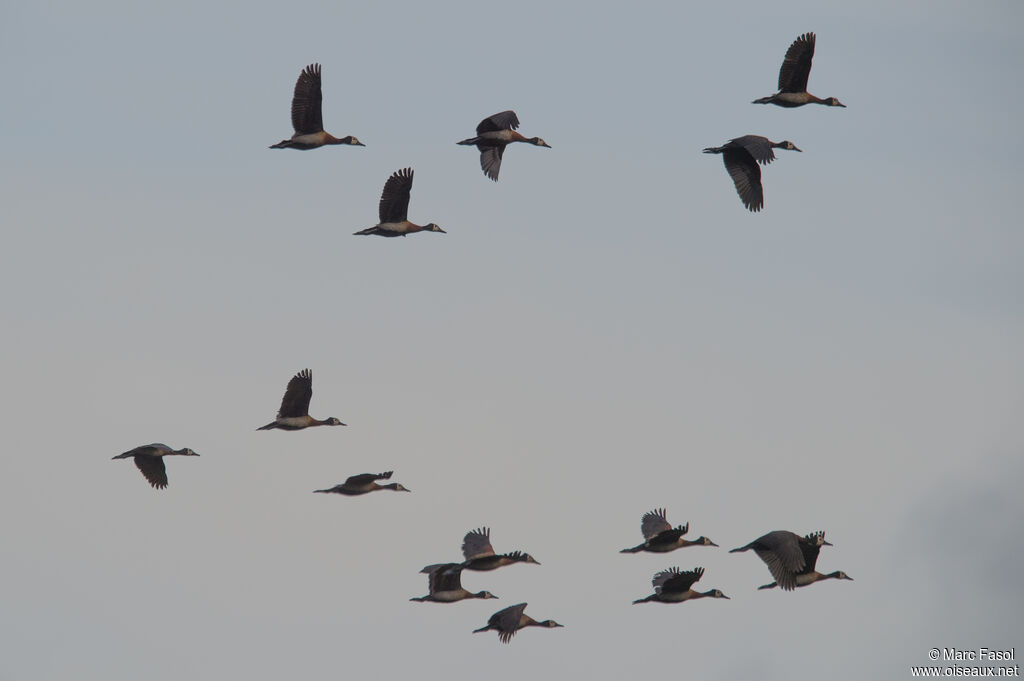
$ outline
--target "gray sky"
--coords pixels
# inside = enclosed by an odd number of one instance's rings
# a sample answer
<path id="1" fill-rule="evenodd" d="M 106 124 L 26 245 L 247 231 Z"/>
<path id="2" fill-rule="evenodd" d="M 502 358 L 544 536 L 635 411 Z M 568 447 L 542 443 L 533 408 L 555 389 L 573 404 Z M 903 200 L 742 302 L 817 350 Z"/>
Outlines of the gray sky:
<path id="1" fill-rule="evenodd" d="M 342 673 L 363 678 L 619 678 L 686 673 L 694 678 L 906 678 L 932 647 L 1021 647 L 1024 405 L 1024 237 L 1019 216 L 1024 8 L 1017 2 L 590 4 L 372 3 L 14 2 L 0 8 L 0 170 L 5 246 L 0 253 L 6 455 L 1 460 L 0 679 L 296 679 Z M 497 551 L 526 549 L 542 563 L 464 576 L 466 588 L 492 590 L 501 600 L 440 605 L 407 601 L 427 592 L 422 565 L 458 559 L 462 534 L 487 524 Z M 771 529 L 829 533 L 817 567 L 855 577 L 787 593 L 755 591 L 771 577 L 756 556 L 726 553 Z M 356 134 L 367 147 L 273 152 L 266 147 L 290 135 L 289 98 L 300 69 L 323 63 L 325 127 L 338 136 Z M 749 132 L 798 144 L 764 171 L 765 211 L 744 211 L 720 160 L 699 151 Z M 510 108 L 554 148 L 510 147 L 497 185 L 483 177 L 475 150 L 457 146 L 485 116 Z M 809 90 L 848 105 L 787 110 L 749 104 L 773 91 L 787 45 L 806 30 L 819 36 Z M 391 240 L 350 236 L 374 223 L 385 178 L 406 165 L 416 169 L 409 219 L 440 224 L 449 232 Z M 313 415 L 341 417 L 350 427 L 255 433 L 273 417 L 288 378 L 304 366 L 314 370 Z M 640 541 L 639 516 L 657 506 L 722 546 L 657 555 L 616 553 Z M 635 606 L 658 569 L 705 567 L 699 589 L 721 588 L 733 600 Z M 472 631 L 497 609 L 519 602 L 565 629 L 522 631 L 508 647 Z M 118 453 L 155 440 L 202 454 L 168 460 L 169 489 L 154 491 Z M 346 498 L 310 494 L 356 473 L 389 470 L 415 493 Z"/>

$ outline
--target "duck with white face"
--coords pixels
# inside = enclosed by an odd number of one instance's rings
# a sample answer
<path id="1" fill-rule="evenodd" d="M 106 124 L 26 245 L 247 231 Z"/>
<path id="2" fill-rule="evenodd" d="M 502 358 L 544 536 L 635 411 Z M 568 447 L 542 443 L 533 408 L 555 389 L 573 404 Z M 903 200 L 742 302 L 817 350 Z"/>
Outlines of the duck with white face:
<path id="1" fill-rule="evenodd" d="M 376 491 L 385 490 L 404 492 L 412 491 L 396 482 L 380 485 L 377 480 L 386 480 L 392 478 L 393 470 L 377 474 L 366 473 L 354 475 L 347 478 L 345 482 L 328 489 L 314 490 L 315 493 L 333 493 L 348 496 L 357 496 Z"/>
<path id="2" fill-rule="evenodd" d="M 111 458 L 116 459 L 132 458 L 140 471 L 154 489 L 163 489 L 167 487 L 168 481 L 165 465 L 163 459 L 167 456 L 179 455 L 184 456 L 200 456 L 190 448 L 184 448 L 176 450 L 162 443 L 155 443 L 147 445 L 140 446 Z"/>
<path id="3" fill-rule="evenodd" d="M 688 540 L 683 537 L 688 531 L 689 523 L 673 527 L 667 520 L 666 509 L 658 508 L 643 514 L 641 522 L 641 530 L 645 539 L 643 543 L 633 547 L 621 550 L 620 553 L 634 553 L 641 552 L 664 553 L 688 546 L 710 546 L 717 547 L 718 545 L 705 536 L 701 536 L 694 540 Z"/>
<path id="4" fill-rule="evenodd" d="M 379 216 L 380 222 L 375 226 L 353 233 L 357 235 L 375 235 L 387 237 L 407 236 L 409 234 L 424 231 L 446 233 L 443 229 L 433 222 L 423 225 L 418 225 L 409 221 L 407 217 L 414 172 L 411 168 L 405 168 L 392 174 L 386 182 L 382 194 L 379 205 Z"/>
<path id="5" fill-rule="evenodd" d="M 736 191 L 745 207 L 752 212 L 759 212 L 765 204 L 759 164 L 767 165 L 776 159 L 773 150 L 777 148 L 802 152 L 791 141 L 774 142 L 765 137 L 756 135 L 745 135 L 731 140 L 722 146 L 705 148 L 702 153 L 722 154 L 725 167 L 734 183 Z"/>
<path id="6" fill-rule="evenodd" d="M 496 554 L 489 539 L 490 528 L 482 527 L 468 532 L 463 538 L 462 551 L 465 559 L 462 565 L 464 569 L 476 571 L 490 571 L 505 566 L 520 563 L 540 565 L 540 563 L 529 554 L 518 550 L 502 554 Z"/>
<path id="7" fill-rule="evenodd" d="M 357 138 L 351 135 L 338 138 L 323 130 L 322 109 L 321 64 L 311 64 L 301 72 L 294 89 L 291 114 L 294 133 L 292 137 L 269 147 L 273 149 L 288 149 L 309 150 L 330 145 L 341 145 L 364 146 Z"/>
<path id="8" fill-rule="evenodd" d="M 481 153 L 480 159 L 481 167 L 486 176 L 497 182 L 505 147 L 509 144 L 519 142 L 547 148 L 552 148 L 544 140 L 538 137 L 527 138 L 516 131 L 520 124 L 517 116 L 514 111 L 509 110 L 492 115 L 477 124 L 477 136 L 456 143 L 460 145 L 475 145 Z"/>
<path id="9" fill-rule="evenodd" d="M 730 554 L 752 550 L 763 560 L 776 581 L 758 588 L 769 589 L 777 586 L 785 590 L 792 590 L 799 586 L 804 586 L 825 579 L 853 579 L 841 571 L 825 575 L 816 572 L 815 567 L 821 547 L 833 545 L 825 539 L 825 533 L 821 531 L 813 532 L 804 536 L 785 530 L 778 530 L 767 533 L 744 546 L 731 550 Z"/>
<path id="10" fill-rule="evenodd" d="M 807 92 L 807 84 L 815 48 L 816 38 L 814 33 L 807 33 L 798 37 L 788 49 L 779 73 L 778 85 L 779 93 L 754 100 L 752 103 L 770 104 L 786 108 L 793 108 L 812 103 L 833 107 L 845 107 L 836 97 L 820 98 Z"/>
<path id="11" fill-rule="evenodd" d="M 494 599 L 498 597 L 488 591 L 470 592 L 463 588 L 461 584 L 462 565 L 457 563 L 447 563 L 428 566 L 420 571 L 428 575 L 428 585 L 429 593 L 422 597 L 412 597 L 410 601 L 448 603 L 456 602 L 467 599 Z"/>
<path id="12" fill-rule="evenodd" d="M 524 613 L 527 603 L 520 603 L 494 613 L 490 618 L 486 626 L 472 631 L 478 633 L 490 630 L 498 631 L 499 640 L 503 643 L 509 643 L 514 635 L 521 629 L 528 627 L 555 628 L 564 626 L 552 620 L 537 621 Z"/>
<path id="13" fill-rule="evenodd" d="M 701 578 L 705 568 L 699 567 L 689 571 L 683 571 L 676 567 L 672 567 L 654 574 L 652 583 L 655 593 L 643 598 L 634 600 L 633 604 L 651 602 L 676 603 L 706 598 L 730 599 L 720 589 L 714 589 L 704 592 L 699 592 L 692 589 L 693 584 Z"/>
<path id="14" fill-rule="evenodd" d="M 346 426 L 338 418 L 332 417 L 323 420 L 315 419 L 309 415 L 308 410 L 312 395 L 312 378 L 310 369 L 305 369 L 296 374 L 289 382 L 284 395 L 276 419 L 272 422 L 256 430 L 264 430 L 278 429 L 292 431 L 318 426 Z"/>

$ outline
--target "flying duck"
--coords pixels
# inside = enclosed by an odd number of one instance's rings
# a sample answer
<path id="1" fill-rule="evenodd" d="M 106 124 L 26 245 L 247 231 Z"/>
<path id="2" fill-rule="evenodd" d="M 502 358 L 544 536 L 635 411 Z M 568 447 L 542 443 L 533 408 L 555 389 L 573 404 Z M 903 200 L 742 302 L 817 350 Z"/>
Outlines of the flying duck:
<path id="1" fill-rule="evenodd" d="M 490 529 L 485 527 L 470 531 L 466 534 L 462 546 L 462 550 L 465 560 L 463 564 L 464 569 L 479 571 L 488 571 L 518 562 L 540 564 L 534 558 L 525 552 L 515 551 L 504 554 L 495 554 L 489 539 Z"/>
<path id="2" fill-rule="evenodd" d="M 325 420 L 319 420 L 310 416 L 308 412 L 312 394 L 312 378 L 310 369 L 304 369 L 296 374 L 289 382 L 284 395 L 275 421 L 257 429 L 262 430 L 278 429 L 287 430 L 300 430 L 308 427 L 327 425 L 331 426 L 346 425 L 333 416 Z"/>
<path id="3" fill-rule="evenodd" d="M 690 571 L 682 571 L 677 567 L 672 567 L 653 575 L 652 582 L 655 593 L 643 598 L 634 600 L 633 604 L 648 602 L 656 602 L 673 603 L 680 602 L 708 597 L 730 599 L 720 589 L 712 589 L 706 592 L 700 592 L 692 590 L 692 585 L 700 579 L 704 572 L 704 567 L 698 567 Z"/>
<path id="4" fill-rule="evenodd" d="M 111 459 L 133 458 L 136 465 L 151 486 L 157 489 L 163 489 L 167 487 L 168 481 L 163 457 L 173 455 L 200 456 L 190 448 L 175 450 L 162 443 L 154 443 L 148 445 L 140 446 L 131 450 L 115 456 Z"/>
<path id="5" fill-rule="evenodd" d="M 794 575 L 794 582 L 796 587 L 802 587 L 826 579 L 840 579 L 854 581 L 845 572 L 840 571 L 824 574 L 816 571 L 816 562 L 822 545 L 827 544 L 824 540 L 824 532 L 818 532 L 798 540 L 798 544 L 804 560 L 804 568 Z M 779 582 L 773 582 L 759 587 L 760 590 L 776 588 Z"/>
<path id="6" fill-rule="evenodd" d="M 486 626 L 472 631 L 476 633 L 492 630 L 497 630 L 501 643 L 509 643 L 517 631 L 528 626 L 535 626 L 549 628 L 560 627 L 564 626 L 552 620 L 537 621 L 525 614 L 526 603 L 520 603 L 496 612 L 490 617 Z"/>
<path id="7" fill-rule="evenodd" d="M 704 148 L 703 153 L 723 153 L 723 162 L 734 183 L 737 193 L 748 210 L 756 212 L 762 209 L 764 203 L 760 169 L 758 163 L 767 164 L 775 159 L 773 148 L 802 151 L 789 141 L 773 142 L 764 137 L 755 135 L 746 135 L 731 140 L 723 146 Z"/>
<path id="8" fill-rule="evenodd" d="M 338 139 L 323 130 L 322 115 L 321 66 L 317 62 L 306 67 L 300 74 L 296 83 L 293 96 L 291 116 L 295 135 L 269 147 L 273 149 L 289 148 L 303 150 L 308 150 L 327 145 L 344 145 L 366 146 L 351 135 Z"/>
<path id="9" fill-rule="evenodd" d="M 825 545 L 832 546 L 830 542 L 826 541 L 824 532 L 820 531 L 809 534 L 802 537 L 790 531 L 776 530 L 764 535 L 744 546 L 731 550 L 730 554 L 752 550 L 764 561 L 779 587 L 785 590 L 793 590 L 797 585 L 797 574 L 807 574 L 809 558 L 811 572 L 821 546 Z"/>
<path id="10" fill-rule="evenodd" d="M 353 233 L 357 235 L 376 235 L 388 237 L 406 236 L 411 233 L 422 231 L 428 231 L 446 233 L 438 225 L 431 223 L 421 226 L 407 220 L 408 207 L 413 180 L 413 169 L 405 168 L 392 174 L 386 182 L 382 194 L 379 205 L 379 214 L 380 222 L 375 226 Z"/>
<path id="11" fill-rule="evenodd" d="M 674 527 L 667 521 L 666 511 L 663 507 L 645 513 L 642 517 L 641 528 L 645 541 L 637 546 L 621 550 L 620 553 L 635 553 L 643 551 L 658 553 L 668 552 L 682 547 L 695 545 L 712 546 L 719 546 L 706 537 L 702 536 L 692 541 L 683 539 L 683 535 L 688 531 L 688 524 Z"/>
<path id="12" fill-rule="evenodd" d="M 779 92 L 773 95 L 755 100 L 751 103 L 772 104 L 788 108 L 798 107 L 810 103 L 846 108 L 836 97 L 821 99 L 807 92 L 807 84 L 815 48 L 815 33 L 805 33 L 797 38 L 788 49 L 779 73 L 778 86 Z"/>
<path id="13" fill-rule="evenodd" d="M 383 485 L 376 483 L 377 480 L 390 479 L 393 474 L 393 470 L 378 474 L 372 474 L 368 473 L 355 475 L 348 477 L 345 482 L 328 489 L 314 490 L 315 493 L 335 493 L 350 496 L 356 496 L 379 490 L 387 489 L 407 492 L 411 491 L 399 483 L 391 483 Z"/>
<path id="14" fill-rule="evenodd" d="M 410 598 L 410 601 L 448 603 L 468 599 L 493 599 L 497 597 L 489 591 L 469 592 L 461 586 L 461 579 L 462 565 L 457 563 L 447 563 L 429 566 L 428 577 L 428 586 L 429 592 L 426 596 Z"/>
<path id="15" fill-rule="evenodd" d="M 480 122 L 476 129 L 478 135 L 456 143 L 460 145 L 476 145 L 481 154 L 480 159 L 481 167 L 486 176 L 497 182 L 505 147 L 510 143 L 521 142 L 551 148 L 544 140 L 538 137 L 527 138 L 516 131 L 520 124 L 517 116 L 514 111 L 509 110 L 492 115 Z"/>

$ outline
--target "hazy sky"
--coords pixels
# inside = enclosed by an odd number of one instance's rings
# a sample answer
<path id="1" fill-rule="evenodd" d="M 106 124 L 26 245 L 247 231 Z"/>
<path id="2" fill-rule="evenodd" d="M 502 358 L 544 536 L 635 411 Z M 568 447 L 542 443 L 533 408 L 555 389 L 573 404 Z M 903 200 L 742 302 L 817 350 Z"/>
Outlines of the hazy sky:
<path id="1" fill-rule="evenodd" d="M 13 2 L 0 6 L 3 388 L 6 440 L 0 500 L 0 681 L 402 678 L 907 678 L 932 647 L 1022 648 L 1024 479 L 1024 232 L 1019 215 L 1024 7 L 1019 2 L 523 3 Z M 726 553 L 772 529 L 828 532 L 818 569 L 853 575 L 789 593 L 756 591 L 771 576 L 755 555 Z M 464 575 L 464 586 L 501 597 L 447 605 L 408 602 L 427 591 L 422 565 L 458 559 L 462 534 L 485 525 L 498 551 L 526 550 L 542 563 Z M 700 150 L 748 132 L 793 141 L 804 153 L 782 152 L 764 172 L 765 209 L 744 211 L 720 159 Z M 322 62 L 326 129 L 366 143 L 305 152 L 266 149 L 290 134 L 289 105 L 296 76 L 308 63 Z M 809 90 L 848 105 L 787 110 L 749 103 L 774 91 L 785 48 L 807 30 L 819 37 Z M 506 152 L 498 184 L 483 177 L 475 149 L 457 146 L 485 116 L 510 108 L 553 149 L 517 145 Z M 374 223 L 385 178 L 407 165 L 416 169 L 409 219 L 448 230 L 399 240 L 350 236 Z M 295 433 L 254 431 L 273 418 L 288 378 L 307 366 L 314 371 L 313 415 L 350 424 Z M 721 544 L 662 555 L 617 553 L 640 542 L 640 515 L 663 505 L 672 520 Z M 651 592 L 651 574 L 673 565 L 706 568 L 698 589 L 721 588 L 732 600 L 630 605 Z M 110 457 L 151 441 L 195 449 L 201 457 L 168 459 L 169 489 L 152 490 L 132 464 Z M 560 621 L 565 629 L 523 631 L 506 647 L 492 634 L 471 636 L 495 610 L 525 600 L 533 617 Z M 390 470 L 413 494 L 313 495 L 355 473 Z"/>

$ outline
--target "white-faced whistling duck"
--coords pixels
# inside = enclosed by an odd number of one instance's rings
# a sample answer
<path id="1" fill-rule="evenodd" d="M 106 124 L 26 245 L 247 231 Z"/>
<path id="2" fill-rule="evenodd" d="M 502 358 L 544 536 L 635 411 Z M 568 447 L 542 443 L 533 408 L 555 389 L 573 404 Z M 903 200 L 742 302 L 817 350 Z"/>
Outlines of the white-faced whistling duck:
<path id="1" fill-rule="evenodd" d="M 140 446 L 111 458 L 114 459 L 133 458 L 137 467 L 152 486 L 157 489 L 167 488 L 168 482 L 163 457 L 173 455 L 200 456 L 190 448 L 174 450 L 162 443 L 154 443 L 148 445 Z"/>
<path id="2" fill-rule="evenodd" d="M 748 210 L 756 212 L 762 209 L 764 201 L 761 180 L 761 173 L 758 163 L 767 164 L 775 159 L 773 148 L 801 151 L 791 141 L 773 142 L 764 137 L 755 135 L 746 135 L 731 140 L 723 146 L 704 148 L 703 153 L 723 153 L 723 162 L 734 183 L 737 193 Z"/>
<path id="3" fill-rule="evenodd" d="M 720 589 L 712 589 L 706 592 L 698 592 L 691 589 L 692 585 L 700 579 L 704 572 L 704 567 L 698 567 L 690 571 L 682 571 L 677 567 L 672 567 L 653 575 L 652 583 L 655 593 L 641 599 L 634 600 L 633 604 L 656 601 L 654 602 L 674 603 L 708 597 L 730 599 Z"/>
<path id="4" fill-rule="evenodd" d="M 345 482 L 329 489 L 315 490 L 314 493 L 335 493 L 350 496 L 355 496 L 364 494 L 374 491 L 386 489 L 407 492 L 411 491 L 399 483 L 391 483 L 383 485 L 376 483 L 377 480 L 390 479 L 393 474 L 393 470 L 378 474 L 359 474 L 348 477 Z"/>
<path id="5" fill-rule="evenodd" d="M 518 630 L 530 626 L 551 628 L 564 626 L 552 620 L 538 622 L 524 613 L 527 603 L 520 603 L 496 612 L 490 617 L 486 626 L 472 632 L 477 633 L 496 629 L 501 643 L 508 643 Z"/>
<path id="6" fill-rule="evenodd" d="M 853 581 L 845 572 L 840 571 L 824 574 L 816 571 L 816 562 L 822 545 L 827 544 L 824 540 L 824 532 L 818 532 L 803 538 L 798 544 L 804 559 L 805 567 L 794 575 L 795 587 L 802 587 L 826 579 L 841 579 Z M 762 590 L 778 587 L 778 581 L 757 587 Z"/>
<path id="7" fill-rule="evenodd" d="M 256 430 L 264 430 L 276 429 L 289 430 L 300 430 L 308 427 L 327 425 L 331 426 L 346 425 L 333 416 L 325 420 L 315 419 L 308 414 L 312 393 L 312 378 L 310 369 L 304 369 L 295 375 L 289 382 L 282 400 L 276 420 Z"/>
<path id="8" fill-rule="evenodd" d="M 291 138 L 270 146 L 274 149 L 289 148 L 303 150 L 313 149 L 326 145 L 337 145 L 342 144 L 364 146 L 359 140 L 351 135 L 338 139 L 323 130 L 322 115 L 321 66 L 315 63 L 308 66 L 301 72 L 294 89 L 291 114 L 293 127 L 295 132 Z"/>
<path id="9" fill-rule="evenodd" d="M 798 107 L 810 103 L 846 108 L 836 97 L 821 99 L 807 92 L 807 84 L 815 48 L 815 33 L 807 33 L 797 38 L 788 49 L 779 73 L 778 86 L 779 92 L 771 96 L 754 100 L 752 103 L 772 104 L 788 108 Z"/>
<path id="10" fill-rule="evenodd" d="M 411 601 L 448 603 L 455 602 L 465 599 L 493 599 L 497 597 L 489 591 L 469 592 L 461 586 L 461 579 L 462 565 L 457 563 L 447 563 L 428 566 L 428 586 L 429 592 L 427 596 L 410 598 Z"/>
<path id="11" fill-rule="evenodd" d="M 824 532 L 818 531 L 802 537 L 790 531 L 778 530 L 768 533 L 744 546 L 731 550 L 731 553 L 744 552 L 752 549 L 767 565 L 778 586 L 785 590 L 792 590 L 798 585 L 796 576 L 808 569 L 808 557 L 811 557 L 811 571 L 821 545 L 833 546 L 824 538 Z"/>
<path id="12" fill-rule="evenodd" d="M 408 221 L 407 216 L 410 193 L 413 182 L 413 171 L 410 167 L 397 171 L 391 175 L 385 184 L 379 204 L 379 224 L 369 228 L 353 233 L 357 235 L 376 235 L 388 237 L 406 236 L 407 234 L 423 231 L 428 231 L 446 233 L 438 225 L 431 223 L 421 226 Z"/>
<path id="13" fill-rule="evenodd" d="M 465 535 L 462 546 L 462 550 L 465 560 L 463 564 L 464 569 L 479 571 L 487 571 L 496 569 L 503 566 L 519 562 L 539 564 L 533 557 L 526 553 L 518 551 L 504 554 L 495 554 L 489 539 L 490 528 L 481 528 L 470 531 Z"/>
<path id="14" fill-rule="evenodd" d="M 495 554 L 489 539 L 490 529 L 485 527 L 469 531 L 465 536 L 461 548 L 465 561 L 460 564 L 462 568 L 477 571 L 489 571 L 504 566 L 519 562 L 541 564 L 528 554 L 517 550 L 506 554 Z M 448 564 L 432 564 L 424 567 L 420 573 L 431 574 L 434 570 Z"/>
<path id="15" fill-rule="evenodd" d="M 637 546 L 621 550 L 620 553 L 634 553 L 643 551 L 658 553 L 668 552 L 683 547 L 695 545 L 712 546 L 719 546 L 706 537 L 702 536 L 692 542 L 682 538 L 688 531 L 688 524 L 672 527 L 667 520 L 665 508 L 659 508 L 645 513 L 642 517 L 641 528 L 645 541 Z"/>
<path id="16" fill-rule="evenodd" d="M 514 111 L 510 110 L 495 114 L 481 121 L 476 129 L 477 136 L 460 141 L 458 145 L 476 145 L 481 154 L 480 160 L 482 169 L 486 176 L 497 182 L 504 150 L 507 145 L 514 142 L 523 142 L 543 147 L 552 148 L 540 137 L 527 138 L 515 131 L 520 125 L 518 118 Z"/>

